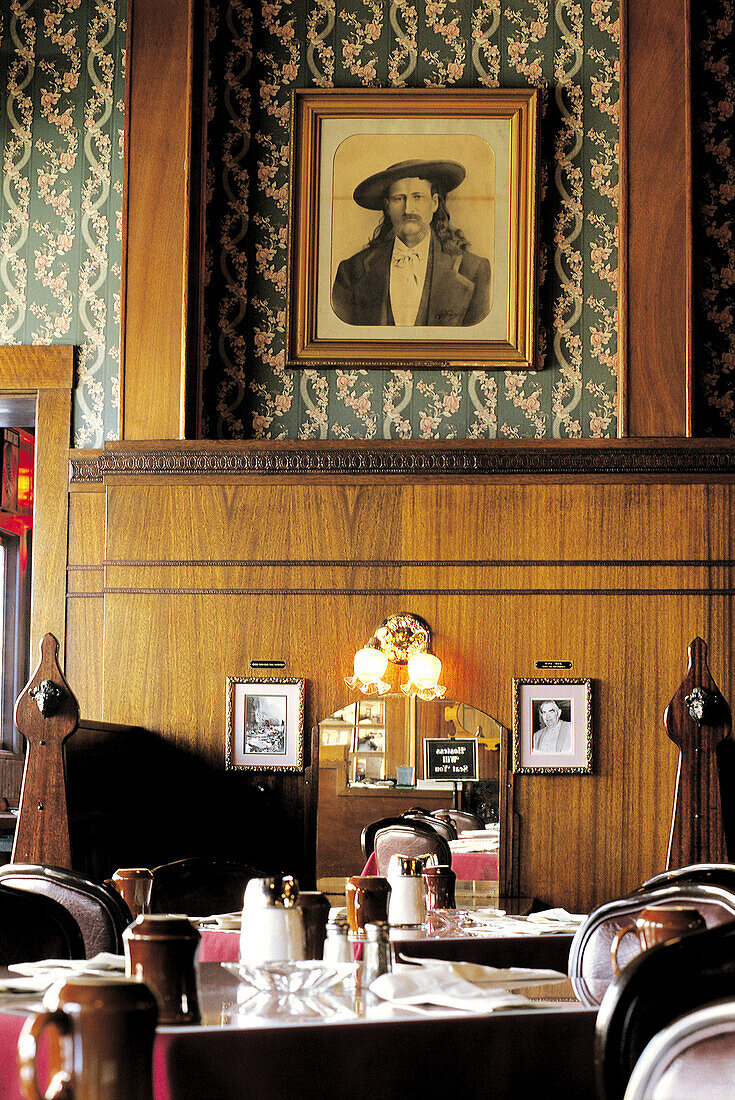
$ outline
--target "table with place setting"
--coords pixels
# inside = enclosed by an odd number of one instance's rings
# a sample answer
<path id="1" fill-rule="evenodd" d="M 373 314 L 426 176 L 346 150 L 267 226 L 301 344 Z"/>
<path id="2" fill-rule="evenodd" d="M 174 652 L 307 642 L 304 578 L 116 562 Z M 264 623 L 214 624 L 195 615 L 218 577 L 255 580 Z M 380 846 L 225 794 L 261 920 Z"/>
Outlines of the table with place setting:
<path id="1" fill-rule="evenodd" d="M 478 908 L 437 911 L 428 915 L 426 927 L 418 929 L 398 928 L 391 929 L 391 939 L 397 951 L 419 956 L 494 965 L 547 966 L 565 971 L 573 936 L 582 918 L 559 908 L 521 916 L 508 915 L 502 910 Z M 199 956 L 201 962 L 220 962 L 235 961 L 239 958 L 240 913 L 229 913 L 202 918 L 198 925 L 201 937 Z"/>
<path id="2" fill-rule="evenodd" d="M 545 1097 L 589 1097 L 593 1090 L 593 1043 L 596 1012 L 576 1004 L 564 973 L 516 967 L 506 969 L 424 960 L 399 965 L 376 980 L 368 991 L 355 985 L 353 965 L 342 969 L 317 962 L 279 964 L 243 969 L 238 963 L 199 963 L 198 977 L 201 1024 L 158 1027 L 153 1048 L 154 1100 L 234 1100 L 246 1090 L 260 1097 L 280 1098 L 296 1088 L 300 1096 L 366 1098 L 382 1091 L 386 1095 L 529 1095 L 543 1085 Z M 65 973 L 96 973 L 100 978 L 124 971 L 122 956 L 73 963 L 23 964 L 0 975 L 0 1094 L 4 1100 L 21 1100 L 13 1053 L 26 1015 L 39 1009 L 44 988 Z"/>

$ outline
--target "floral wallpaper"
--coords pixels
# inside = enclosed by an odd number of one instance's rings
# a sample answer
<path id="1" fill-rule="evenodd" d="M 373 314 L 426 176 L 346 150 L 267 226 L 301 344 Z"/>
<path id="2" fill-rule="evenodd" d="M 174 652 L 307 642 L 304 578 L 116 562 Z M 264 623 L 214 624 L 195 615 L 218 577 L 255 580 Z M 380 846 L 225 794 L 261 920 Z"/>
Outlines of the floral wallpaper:
<path id="1" fill-rule="evenodd" d="M 735 5 L 732 0 L 702 0 L 692 6 L 694 155 L 694 272 L 696 297 L 695 320 L 695 412 L 696 434 L 723 437 L 735 436 L 735 227 L 733 223 L 735 204 L 735 143 L 733 139 L 733 116 L 735 112 Z"/>
<path id="2" fill-rule="evenodd" d="M 203 407 L 205 436 L 212 438 L 400 438 L 614 436 L 617 333 L 618 0 L 394 0 L 210 0 L 210 43 L 207 291 Z M 284 320 L 288 198 L 289 93 L 292 87 L 490 87 L 538 85 L 543 99 L 540 289 L 541 353 L 546 368 L 540 372 L 341 370 L 288 371 L 284 368 Z M 0 7 L 0 143 L 4 178 L 0 196 L 0 343 L 72 343 L 79 347 L 72 442 L 79 447 L 98 446 L 118 433 L 120 268 L 126 0 L 4 0 Z M 696 433 L 725 437 L 735 434 L 735 321 L 731 297 L 735 276 L 732 212 L 735 197 L 733 0 L 704 0 L 692 10 L 695 143 Z"/>
<path id="3" fill-rule="evenodd" d="M 211 12 L 208 341 L 204 391 L 205 435 L 230 438 L 325 438 L 602 437 L 615 435 L 619 98 L 619 29 L 617 0 L 397 0 L 264 0 L 258 7 L 241 0 L 218 0 Z M 491 87 L 536 85 L 542 92 L 540 309 L 542 371 L 287 370 L 284 364 L 284 319 L 288 220 L 289 96 L 293 87 Z"/>
<path id="4" fill-rule="evenodd" d="M 106 438 L 116 438 L 118 425 L 120 274 L 125 13 L 125 0 L 4 0 L 0 8 L 0 143 L 4 183 L 0 197 L 0 342 L 8 344 L 78 344 L 74 418 L 74 445 L 99 447 Z"/>

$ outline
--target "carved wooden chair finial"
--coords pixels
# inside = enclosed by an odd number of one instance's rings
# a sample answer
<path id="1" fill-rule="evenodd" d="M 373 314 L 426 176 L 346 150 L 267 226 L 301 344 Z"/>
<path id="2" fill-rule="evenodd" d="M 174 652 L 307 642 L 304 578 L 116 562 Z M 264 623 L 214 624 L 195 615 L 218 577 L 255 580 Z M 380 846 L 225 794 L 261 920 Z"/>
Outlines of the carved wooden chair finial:
<path id="1" fill-rule="evenodd" d="M 16 725 L 27 741 L 27 748 L 16 831 L 11 861 L 71 868 L 71 859 L 63 745 L 78 726 L 79 706 L 58 665 L 58 640 L 48 632 L 40 642 L 40 660 L 31 678 L 16 701 L 14 717 Z"/>
<path id="2" fill-rule="evenodd" d="M 689 667 L 685 677 L 664 713 L 664 724 L 669 738 L 680 747 L 680 755 L 666 868 L 675 868 L 701 862 L 726 862 L 735 858 L 735 851 L 728 852 L 726 830 L 731 787 L 731 768 L 721 766 L 733 758 L 728 754 L 723 755 L 723 749 L 732 748 L 730 708 L 712 677 L 707 664 L 707 644 L 697 636 L 688 647 Z M 733 849 L 735 839 L 733 835 L 729 847 Z"/>

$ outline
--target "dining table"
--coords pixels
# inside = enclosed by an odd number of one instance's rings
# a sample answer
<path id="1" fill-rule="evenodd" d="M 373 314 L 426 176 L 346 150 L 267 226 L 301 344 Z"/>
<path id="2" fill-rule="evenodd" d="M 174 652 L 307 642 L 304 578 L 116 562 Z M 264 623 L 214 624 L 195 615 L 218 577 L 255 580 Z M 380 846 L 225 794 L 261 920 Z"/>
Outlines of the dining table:
<path id="1" fill-rule="evenodd" d="M 414 1096 L 423 1098 L 496 1098 L 544 1096 L 545 1100 L 590 1100 L 594 1095 L 594 1042 L 596 1011 L 576 1003 L 569 982 L 522 986 L 524 1004 L 493 1011 L 473 1011 L 439 1006 L 394 1004 L 369 991 L 344 985 L 319 994 L 271 995 L 259 991 L 220 963 L 204 962 L 197 967 L 202 1024 L 157 1027 L 153 1065 L 155 1100 L 240 1100 L 246 1094 L 269 1100 L 297 1094 L 301 1100 L 375 1100 Z M 26 1015 L 40 1007 L 39 997 L 0 995 L 0 1096 L 5 1100 L 22 1100 L 15 1061 L 18 1038 Z"/>

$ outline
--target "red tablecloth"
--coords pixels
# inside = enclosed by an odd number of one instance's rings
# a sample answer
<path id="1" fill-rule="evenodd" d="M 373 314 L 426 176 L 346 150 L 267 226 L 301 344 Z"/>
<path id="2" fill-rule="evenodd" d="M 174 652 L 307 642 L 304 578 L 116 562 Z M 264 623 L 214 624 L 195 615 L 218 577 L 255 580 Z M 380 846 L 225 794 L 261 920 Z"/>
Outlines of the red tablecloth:
<path id="1" fill-rule="evenodd" d="M 25 1019 L 24 1015 L 0 1012 L 0 1100 L 24 1100 L 19 1083 L 17 1061 L 17 1049 L 18 1039 Z M 175 1031 L 159 1032 L 155 1039 L 153 1066 L 155 1100 L 174 1100 L 169 1085 L 169 1077 L 167 1067 L 169 1046 L 176 1033 Z M 40 1046 L 38 1064 L 39 1083 L 44 1087 L 47 1082 L 47 1066 L 45 1044 L 42 1039 Z"/>
<path id="2" fill-rule="evenodd" d="M 456 873 L 458 881 L 473 881 L 485 880 L 496 881 L 498 877 L 498 856 L 496 852 L 452 852 L 452 868 Z M 375 856 L 373 852 L 368 859 L 361 873 L 365 875 L 377 875 L 377 865 Z"/>
<path id="3" fill-rule="evenodd" d="M 239 944 L 240 934 L 239 930 L 207 929 L 200 929 L 199 962 L 216 962 L 239 961 Z"/>

